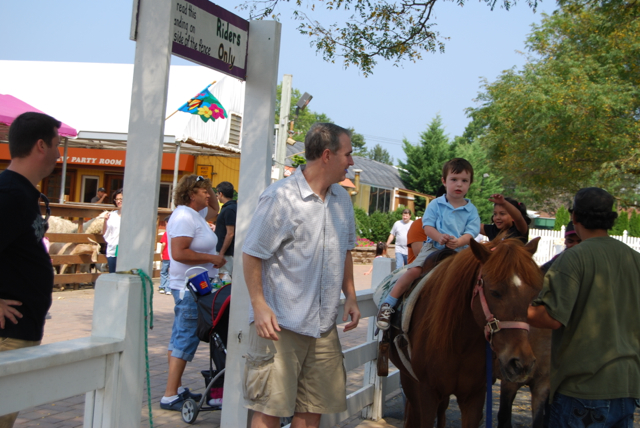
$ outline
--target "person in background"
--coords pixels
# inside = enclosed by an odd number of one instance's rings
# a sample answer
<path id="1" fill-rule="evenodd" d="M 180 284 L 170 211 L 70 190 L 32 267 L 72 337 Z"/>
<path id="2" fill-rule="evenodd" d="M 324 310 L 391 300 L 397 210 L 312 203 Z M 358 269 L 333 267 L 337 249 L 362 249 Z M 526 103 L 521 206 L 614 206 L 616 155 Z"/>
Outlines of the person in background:
<path id="1" fill-rule="evenodd" d="M 565 231 L 565 249 L 563 252 L 570 249 L 578 244 L 582 241 L 575 231 L 574 226 L 571 220 L 567 225 Z M 557 254 L 550 260 L 545 263 L 541 266 L 541 269 L 545 274 L 562 252 Z"/>
<path id="2" fill-rule="evenodd" d="M 386 243 L 388 247 L 395 239 L 395 251 L 396 269 L 403 267 L 407 262 L 408 258 L 407 239 L 407 233 L 412 223 L 411 218 L 411 211 L 408 209 L 404 209 L 402 213 L 402 219 L 395 222 Z"/>
<path id="3" fill-rule="evenodd" d="M 171 295 L 171 289 L 169 286 L 169 278 L 170 260 L 168 244 L 168 237 L 165 229 L 160 241 L 161 247 L 160 251 L 161 253 L 161 260 L 162 264 L 161 271 L 161 277 L 159 289 L 159 293 L 162 294 Z M 171 216 L 171 215 L 168 215 L 164 220 L 166 226 Z"/>
<path id="4" fill-rule="evenodd" d="M 528 231 L 531 220 L 528 216 L 525 205 L 511 198 L 506 198 L 499 194 L 493 194 L 488 200 L 494 203 L 494 207 L 492 219 L 493 224 L 481 224 L 480 233 L 488 237 L 491 242 L 501 231 L 506 231 L 505 238 L 517 238 L 526 244 L 528 240 Z"/>
<path id="5" fill-rule="evenodd" d="M 634 414 L 640 395 L 640 295 L 640 253 L 608 235 L 618 215 L 613 207 L 616 199 L 603 189 L 592 187 L 579 190 L 575 195 L 571 211 L 574 228 L 582 242 L 559 256 L 545 275 L 542 290 L 528 310 L 528 320 L 531 326 L 552 329 L 549 410 L 545 418 L 549 428 L 594 426 L 606 428 L 633 427 Z"/>
<path id="6" fill-rule="evenodd" d="M 387 257 L 387 244 L 383 242 L 378 242 L 376 246 L 376 251 L 374 259 L 375 259 L 383 257 Z M 369 275 L 371 274 L 373 269 L 373 264 L 369 270 L 369 271 L 365 272 L 364 275 Z"/>
<path id="7" fill-rule="evenodd" d="M 420 251 L 427 237 L 424 231 L 422 222 L 422 218 L 416 218 L 412 223 L 408 231 L 407 236 L 407 242 L 408 254 L 407 263 L 410 264 L 415 260 L 416 256 Z"/>
<path id="8" fill-rule="evenodd" d="M 107 243 L 107 250 L 106 255 L 108 263 L 109 273 L 116 273 L 117 251 L 119 240 L 122 207 L 123 201 L 123 188 L 113 191 L 112 200 L 117 209 L 106 214 L 102 232 L 104 239 Z"/>
<path id="9" fill-rule="evenodd" d="M 95 196 L 91 199 L 91 203 L 100 203 L 100 204 L 104 203 L 105 198 L 107 194 L 105 188 L 101 187 L 97 190 L 97 195 Z"/>
<path id="10" fill-rule="evenodd" d="M 161 399 L 160 407 L 165 410 L 180 411 L 185 400 L 191 398 L 197 401 L 201 399 L 203 395 L 191 393 L 188 388 L 182 388 L 182 377 L 187 363 L 193 359 L 199 343 L 196 332 L 197 322 L 197 306 L 192 293 L 185 289 L 186 271 L 190 268 L 197 266 L 207 269 L 210 279 L 218 274 L 218 268 L 225 264 L 225 259 L 216 252 L 217 238 L 206 220 L 217 217 L 219 204 L 215 194 L 212 190 L 210 180 L 200 176 L 190 175 L 182 178 L 176 187 L 174 194 L 174 203 L 176 207 L 167 226 L 168 243 L 170 260 L 170 276 L 169 285 L 175 302 L 173 327 L 168 349 L 168 362 L 169 366 L 167 383 L 164 395 Z"/>
<path id="11" fill-rule="evenodd" d="M 7 169 L 0 174 L 0 273 L 0 352 L 40 345 L 43 335 L 46 315 L 51 305 L 54 275 L 51 260 L 43 241 L 48 225 L 49 208 L 47 199 L 37 188 L 38 184 L 52 173 L 60 156 L 58 148 L 60 141 L 58 130 L 62 123 L 47 114 L 31 112 L 19 115 L 10 126 L 8 136 L 11 161 Z M 19 413 L 0 416 L 0 427 L 12 428 Z M 39 198 L 45 203 L 46 218 L 42 217 Z"/>
<path id="12" fill-rule="evenodd" d="M 347 409 L 344 359 L 336 325 L 336 320 L 342 290 L 345 296 L 343 323 L 352 318 L 343 331 L 356 329 L 360 318 L 354 285 L 352 251 L 356 244 L 355 219 L 350 195 L 338 183 L 344 180 L 349 167 L 353 164 L 350 131 L 331 123 L 315 123 L 305 136 L 305 156 L 308 164 L 299 166 L 292 175 L 269 186 L 261 195 L 243 247 L 244 274 L 251 301 L 249 347 L 245 360 L 244 391 L 245 406 L 253 410 L 252 428 L 280 428 L 280 417 L 293 416 L 292 427 L 319 427 L 321 413 L 341 413 Z"/>
<path id="13" fill-rule="evenodd" d="M 229 182 L 225 181 L 217 185 L 218 198 L 223 205 L 217 219 L 215 232 L 218 239 L 217 248 L 218 253 L 224 257 L 226 261 L 225 265 L 221 268 L 221 272 L 228 272 L 232 277 L 233 271 L 233 262 L 235 238 L 235 230 L 237 210 L 237 202 L 233 199 L 234 193 L 233 185 Z"/>

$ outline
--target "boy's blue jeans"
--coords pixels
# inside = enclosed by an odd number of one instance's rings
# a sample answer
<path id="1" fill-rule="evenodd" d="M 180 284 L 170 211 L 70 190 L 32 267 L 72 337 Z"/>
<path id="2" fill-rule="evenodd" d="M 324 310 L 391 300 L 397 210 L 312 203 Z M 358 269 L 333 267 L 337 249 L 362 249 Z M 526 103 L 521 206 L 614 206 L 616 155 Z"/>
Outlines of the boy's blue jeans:
<path id="1" fill-rule="evenodd" d="M 588 400 L 571 397 L 561 394 L 555 393 L 553 401 L 549 407 L 548 418 L 548 428 L 563 428 L 567 427 L 574 428 L 633 428 L 633 416 L 639 400 L 632 398 L 623 398 L 604 400 Z"/>

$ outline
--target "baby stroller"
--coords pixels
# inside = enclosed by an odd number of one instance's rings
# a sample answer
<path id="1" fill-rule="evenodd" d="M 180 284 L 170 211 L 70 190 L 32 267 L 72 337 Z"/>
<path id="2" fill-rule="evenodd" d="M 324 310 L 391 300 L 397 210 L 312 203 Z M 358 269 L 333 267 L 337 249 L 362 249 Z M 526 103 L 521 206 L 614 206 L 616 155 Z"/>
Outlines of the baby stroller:
<path id="1" fill-rule="evenodd" d="M 221 405 L 209 405 L 210 394 L 222 387 L 224 377 L 226 357 L 226 349 L 229 320 L 229 311 L 231 288 L 231 284 L 228 284 L 203 296 L 198 295 L 188 288 L 193 295 L 198 307 L 197 335 L 200 340 L 209 343 L 210 349 L 210 368 L 201 372 L 205 379 L 206 389 L 199 403 L 192 399 L 185 400 L 181 410 L 183 421 L 189 424 L 194 423 L 200 411 L 213 411 L 221 409 Z"/>

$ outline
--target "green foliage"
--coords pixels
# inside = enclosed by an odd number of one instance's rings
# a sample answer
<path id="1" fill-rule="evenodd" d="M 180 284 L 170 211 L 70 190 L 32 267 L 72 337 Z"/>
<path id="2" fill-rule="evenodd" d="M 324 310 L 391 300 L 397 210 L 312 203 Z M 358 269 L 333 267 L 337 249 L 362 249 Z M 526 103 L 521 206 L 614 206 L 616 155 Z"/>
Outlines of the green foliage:
<path id="1" fill-rule="evenodd" d="M 566 227 L 570 220 L 571 219 L 570 214 L 567 209 L 563 206 L 561 206 L 556 212 L 555 218 L 554 229 L 552 230 L 560 231 L 562 226 Z"/>
<path id="2" fill-rule="evenodd" d="M 489 126 L 482 140 L 494 165 L 508 182 L 518 182 L 541 196 L 565 192 L 573 195 L 579 188 L 595 185 L 606 188 L 623 199 L 623 206 L 633 200 L 640 181 L 640 122 L 637 115 L 640 110 L 640 38 L 640 3 L 621 0 L 605 1 L 565 0 L 560 2 L 560 9 L 550 16 L 545 16 L 541 24 L 535 27 L 527 42 L 528 47 L 536 56 L 521 70 L 506 70 L 495 83 L 486 83 L 479 97 L 482 106 L 472 112 Z"/>
<path id="3" fill-rule="evenodd" d="M 293 155 L 291 159 L 292 166 L 295 168 L 296 168 L 300 165 L 302 165 L 306 164 L 306 158 L 300 155 Z"/>
<path id="4" fill-rule="evenodd" d="M 323 113 L 317 113 L 311 110 L 307 107 L 300 111 L 297 120 L 295 117 L 296 105 L 302 95 L 298 89 L 292 88 L 291 101 L 291 107 L 289 116 L 289 120 L 294 120 L 294 134 L 290 137 L 299 142 L 304 141 L 305 135 L 313 124 L 317 122 L 332 123 L 332 121 L 328 116 Z M 282 83 L 277 85 L 276 101 L 275 124 L 279 124 L 280 120 L 280 116 L 282 87 Z"/>
<path id="5" fill-rule="evenodd" d="M 353 154 L 359 156 L 366 157 L 367 151 L 366 146 L 365 148 L 366 143 L 365 139 L 363 135 L 355 132 L 354 128 L 348 128 L 351 132 L 351 139 Z"/>
<path id="6" fill-rule="evenodd" d="M 372 160 L 380 162 L 389 165 L 393 165 L 393 157 L 390 156 L 389 152 L 378 144 L 376 144 L 373 149 L 366 151 L 366 157 Z"/>
<path id="7" fill-rule="evenodd" d="M 358 237 L 365 238 L 372 240 L 371 224 L 371 220 L 369 216 L 363 209 L 355 207 L 354 210 L 356 225 L 356 232 Z"/>
<path id="8" fill-rule="evenodd" d="M 625 230 L 629 231 L 629 214 L 625 211 L 621 211 L 616 219 L 612 228 L 609 232 L 611 236 L 612 235 L 618 236 L 622 236 Z"/>
<path id="9" fill-rule="evenodd" d="M 390 226 L 390 216 L 386 213 L 382 213 L 379 211 L 374 211 L 370 216 L 370 224 L 372 237 L 371 240 L 375 242 L 382 241 L 386 242 L 392 227 L 392 222 Z"/>
<path id="10" fill-rule="evenodd" d="M 635 210 L 631 212 L 631 216 L 629 222 L 629 234 L 634 237 L 640 237 L 640 216 Z"/>
<path id="11" fill-rule="evenodd" d="M 422 58 L 423 53 L 444 52 L 444 44 L 432 21 L 435 0 L 420 2 L 407 1 L 397 2 L 358 0 L 320 1 L 284 0 L 288 3 L 295 4 L 293 16 L 301 22 L 298 28 L 301 34 L 312 37 L 311 43 L 326 61 L 334 63 L 339 56 L 345 68 L 351 65 L 355 66 L 366 76 L 371 73 L 379 58 L 392 61 L 397 64 L 405 60 L 416 61 Z M 268 0 L 264 1 L 248 0 L 241 4 L 240 8 L 249 9 L 249 19 L 277 19 L 276 7 L 281 0 Z M 342 9 L 348 13 L 344 23 L 335 21 L 320 23 L 315 16 L 307 15 L 307 11 L 313 11 L 321 7 L 338 12 Z M 515 2 L 511 0 L 483 0 L 492 10 L 498 3 L 508 10 Z M 526 0 L 527 4 L 535 9 L 538 0 Z M 457 0 L 457 5 L 464 6 L 465 0 Z"/>
<path id="12" fill-rule="evenodd" d="M 440 116 L 438 114 L 430 123 L 427 130 L 421 134 L 420 141 L 417 145 L 413 145 L 405 139 L 403 142 L 403 148 L 407 159 L 406 163 L 401 161 L 399 162 L 401 179 L 407 185 L 408 189 L 432 195 L 435 195 L 441 184 L 442 170 L 443 164 L 451 158 L 451 150 L 448 137 L 444 134 L 444 130 Z"/>

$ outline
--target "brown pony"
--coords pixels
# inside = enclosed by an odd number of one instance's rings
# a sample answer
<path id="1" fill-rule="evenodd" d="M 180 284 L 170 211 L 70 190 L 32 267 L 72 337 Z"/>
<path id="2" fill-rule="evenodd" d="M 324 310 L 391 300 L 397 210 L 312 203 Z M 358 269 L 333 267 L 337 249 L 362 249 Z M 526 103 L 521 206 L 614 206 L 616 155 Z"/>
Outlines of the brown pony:
<path id="1" fill-rule="evenodd" d="M 482 418 L 486 386 L 485 371 L 485 326 L 487 322 L 479 298 L 471 299 L 479 274 L 484 284 L 483 292 L 489 309 L 497 320 L 526 322 L 528 305 L 541 288 L 542 275 L 532 256 L 537 249 L 538 238 L 525 245 L 516 239 L 481 244 L 471 241 L 469 248 L 445 260 L 428 276 L 413 311 L 410 330 L 408 334 L 412 349 L 411 364 L 417 380 L 404 368 L 394 346 L 391 351 L 391 359 L 401 371 L 401 381 L 408 400 L 405 409 L 405 428 L 432 427 L 437 417 L 439 428 L 445 428 L 445 412 L 448 407 L 450 395 L 455 394 L 461 411 L 463 428 L 477 428 Z M 535 365 L 535 359 L 528 341 L 528 332 L 524 329 L 502 329 L 491 335 L 493 349 L 499 361 L 502 378 L 514 382 L 521 382 L 528 378 Z"/>

